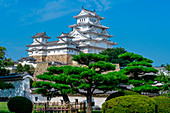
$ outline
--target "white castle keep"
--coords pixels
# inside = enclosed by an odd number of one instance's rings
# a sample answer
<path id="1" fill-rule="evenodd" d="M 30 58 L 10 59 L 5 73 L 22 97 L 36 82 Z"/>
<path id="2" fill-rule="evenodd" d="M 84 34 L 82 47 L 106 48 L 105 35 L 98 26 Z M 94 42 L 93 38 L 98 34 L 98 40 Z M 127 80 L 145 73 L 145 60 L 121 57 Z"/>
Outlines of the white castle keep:
<path id="1" fill-rule="evenodd" d="M 56 38 L 60 39 L 58 41 L 54 41 L 48 42 L 48 38 L 49 40 L 50 38 L 45 32 L 39 33 L 35 33 L 37 34 L 31 37 L 32 39 L 33 37 L 33 43 L 29 45 L 26 46 L 30 48 L 26 51 L 28 51 L 29 57 L 32 57 L 36 59 L 36 62 L 45 62 L 56 61 L 65 64 L 73 64 L 72 59 L 73 55 L 77 55 L 80 51 L 86 53 L 98 53 L 108 48 L 114 47 L 112 46 L 118 44 L 108 40 L 111 37 L 113 37 L 113 35 L 109 35 L 107 31 L 110 28 L 100 24 L 100 21 L 104 19 L 105 18 L 98 15 L 97 15 L 95 11 L 92 11 L 82 8 L 81 12 L 76 16 L 73 16 L 73 18 L 77 19 L 77 23 L 68 27 L 72 28 L 72 31 L 68 33 L 63 33 L 59 36 Z"/>

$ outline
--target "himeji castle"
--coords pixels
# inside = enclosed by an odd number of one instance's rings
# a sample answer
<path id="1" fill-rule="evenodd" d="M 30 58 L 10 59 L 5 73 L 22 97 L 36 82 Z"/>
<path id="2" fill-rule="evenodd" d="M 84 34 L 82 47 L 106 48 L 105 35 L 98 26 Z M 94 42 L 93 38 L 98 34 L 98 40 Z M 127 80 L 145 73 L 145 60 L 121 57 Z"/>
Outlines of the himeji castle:
<path id="1" fill-rule="evenodd" d="M 106 30 L 110 28 L 100 24 L 100 21 L 104 19 L 105 18 L 98 15 L 97 15 L 95 11 L 92 11 L 82 8 L 81 12 L 76 16 L 72 16 L 77 20 L 77 23 L 69 26 L 72 30 L 71 32 L 67 33 L 62 33 L 60 36 L 56 37 L 60 40 L 56 41 L 49 41 L 47 40 L 51 38 L 45 33 L 47 32 L 37 33 L 33 36 L 30 38 L 33 38 L 33 43 L 26 46 L 30 48 L 28 49 L 27 50 L 30 58 L 31 57 L 36 58 L 36 62 L 43 62 L 56 61 L 65 64 L 73 64 L 72 58 L 74 54 L 75 55 L 79 54 L 79 52 L 90 53 L 98 53 L 108 48 L 114 47 L 112 46 L 118 44 L 108 40 L 111 36 L 112 38 L 114 36 L 109 34 Z"/>

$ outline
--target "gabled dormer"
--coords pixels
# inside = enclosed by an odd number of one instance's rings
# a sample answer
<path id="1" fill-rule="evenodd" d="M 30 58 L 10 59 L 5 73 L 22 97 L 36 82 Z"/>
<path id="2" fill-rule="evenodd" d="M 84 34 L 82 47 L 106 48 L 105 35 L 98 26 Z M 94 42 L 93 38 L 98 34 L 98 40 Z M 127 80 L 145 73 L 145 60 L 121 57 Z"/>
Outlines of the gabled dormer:
<path id="1" fill-rule="evenodd" d="M 64 43 L 69 42 L 73 40 L 71 39 L 75 37 L 70 36 L 69 33 L 63 33 L 62 31 L 62 34 L 56 38 L 59 38 L 59 43 L 61 42 L 63 42 L 61 43 L 66 42 Z"/>
<path id="2" fill-rule="evenodd" d="M 39 44 L 43 43 L 47 43 L 48 41 L 48 39 L 52 38 L 48 36 L 47 36 L 46 32 L 41 32 L 43 33 L 36 33 L 36 35 L 30 37 L 33 38 L 33 44 L 38 44 L 41 43 Z"/>

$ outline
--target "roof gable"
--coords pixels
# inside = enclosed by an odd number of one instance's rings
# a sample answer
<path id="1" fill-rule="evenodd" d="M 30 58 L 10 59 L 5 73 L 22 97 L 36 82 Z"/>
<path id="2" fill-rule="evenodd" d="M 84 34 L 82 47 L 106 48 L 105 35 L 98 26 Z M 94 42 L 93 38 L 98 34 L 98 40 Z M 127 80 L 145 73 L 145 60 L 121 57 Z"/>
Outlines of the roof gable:
<path id="1" fill-rule="evenodd" d="M 90 37 L 85 36 L 85 35 L 75 28 L 74 28 L 72 32 L 70 32 L 70 36 L 74 37 L 73 40 L 76 40 L 81 39 L 79 40 L 83 39 L 86 39 Z"/>

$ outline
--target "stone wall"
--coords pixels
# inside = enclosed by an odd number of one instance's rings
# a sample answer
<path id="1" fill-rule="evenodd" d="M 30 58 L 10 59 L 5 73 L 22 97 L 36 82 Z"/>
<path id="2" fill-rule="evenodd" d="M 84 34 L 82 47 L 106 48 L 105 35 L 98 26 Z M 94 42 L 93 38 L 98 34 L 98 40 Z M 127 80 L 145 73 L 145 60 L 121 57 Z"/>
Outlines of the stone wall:
<path id="1" fill-rule="evenodd" d="M 32 79 L 37 80 L 36 76 L 42 74 L 48 70 L 46 69 L 50 66 L 49 63 L 38 63 L 35 69 L 34 76 L 33 74 L 34 78 Z"/>
<path id="2" fill-rule="evenodd" d="M 46 56 L 44 55 L 45 56 L 41 55 L 37 55 L 39 56 L 34 56 L 32 57 L 36 59 L 36 62 L 45 62 L 46 60 Z M 31 57 L 30 55 L 29 57 Z"/>
<path id="3" fill-rule="evenodd" d="M 41 56 L 33 56 L 36 60 L 36 62 L 46 62 L 55 61 L 66 64 L 71 65 L 72 65 L 72 61 L 73 55 L 65 54 L 61 54 L 63 55 L 51 55 L 45 56 L 39 55 Z"/>
<path id="4" fill-rule="evenodd" d="M 61 62 L 62 63 L 71 65 L 72 63 L 72 61 L 73 55 L 65 54 L 61 54 L 63 55 L 49 55 L 46 57 L 46 61 L 54 61 Z"/>

